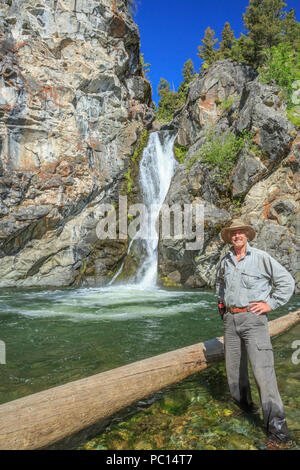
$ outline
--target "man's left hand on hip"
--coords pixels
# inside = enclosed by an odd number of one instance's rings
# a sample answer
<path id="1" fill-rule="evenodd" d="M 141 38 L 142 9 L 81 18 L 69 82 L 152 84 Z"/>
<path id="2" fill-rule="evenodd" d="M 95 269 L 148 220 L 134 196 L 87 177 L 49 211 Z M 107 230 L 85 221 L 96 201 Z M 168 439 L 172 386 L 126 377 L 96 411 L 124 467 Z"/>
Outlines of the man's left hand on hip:
<path id="1" fill-rule="evenodd" d="M 272 310 L 270 306 L 265 302 L 261 301 L 257 302 L 250 302 L 250 310 L 257 315 L 261 315 L 267 312 Z"/>

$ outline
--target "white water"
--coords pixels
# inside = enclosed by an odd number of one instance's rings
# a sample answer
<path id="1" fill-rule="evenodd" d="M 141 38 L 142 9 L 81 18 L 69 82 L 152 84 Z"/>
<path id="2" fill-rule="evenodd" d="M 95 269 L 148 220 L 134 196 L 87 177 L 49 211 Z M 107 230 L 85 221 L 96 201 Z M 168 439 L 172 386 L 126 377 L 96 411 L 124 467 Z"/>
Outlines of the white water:
<path id="1" fill-rule="evenodd" d="M 159 215 L 160 210 L 168 191 L 177 163 L 174 157 L 173 148 L 174 142 L 176 135 L 172 134 L 168 131 L 158 131 L 150 134 L 148 144 L 144 150 L 140 164 L 140 169 L 139 182 L 144 204 L 149 215 L 148 237 L 143 241 L 143 245 L 146 255 L 142 264 L 135 275 L 135 285 L 141 288 L 155 287 L 157 280 L 157 267 L 158 245 L 159 236 L 155 228 L 155 224 Z M 112 286 L 122 271 L 125 261 L 125 259 L 117 272 L 107 286 Z M 138 237 L 134 237 L 129 244 L 126 256 L 129 254 L 133 241 L 138 240 Z"/>
<path id="2" fill-rule="evenodd" d="M 140 186 L 143 197 L 143 202 L 150 213 L 151 206 L 151 219 L 150 224 L 154 228 L 161 207 L 167 194 L 177 163 L 174 157 L 173 150 L 174 141 L 176 136 L 167 131 L 159 131 L 150 134 L 148 145 L 144 150 L 140 165 Z M 145 287 L 155 286 L 157 281 L 158 232 L 153 228 L 148 231 L 155 235 L 152 238 L 148 237 L 145 241 L 146 258 L 137 273 L 137 285 Z"/>

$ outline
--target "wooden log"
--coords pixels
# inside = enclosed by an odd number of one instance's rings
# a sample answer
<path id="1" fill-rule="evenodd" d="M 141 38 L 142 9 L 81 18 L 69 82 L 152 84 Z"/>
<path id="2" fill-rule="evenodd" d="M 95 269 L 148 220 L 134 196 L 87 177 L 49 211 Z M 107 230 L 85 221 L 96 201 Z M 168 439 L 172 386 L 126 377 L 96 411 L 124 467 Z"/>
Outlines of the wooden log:
<path id="1" fill-rule="evenodd" d="M 89 427 L 127 406 L 135 402 L 208 367 L 224 359 L 223 344 L 223 337 L 220 337 L 143 360 L 102 373 L 72 382 L 0 405 L 0 449 L 10 450 L 39 449 L 59 441 L 81 430 Z M 300 321 L 300 309 L 270 322 L 269 327 L 271 338 L 283 332 Z"/>

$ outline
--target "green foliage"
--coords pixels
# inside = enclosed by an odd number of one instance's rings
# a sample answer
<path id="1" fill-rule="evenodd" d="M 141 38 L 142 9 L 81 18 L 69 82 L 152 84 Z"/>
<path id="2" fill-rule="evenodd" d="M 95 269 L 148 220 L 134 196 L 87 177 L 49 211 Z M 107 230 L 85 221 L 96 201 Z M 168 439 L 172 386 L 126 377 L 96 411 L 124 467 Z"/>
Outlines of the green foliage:
<path id="1" fill-rule="evenodd" d="M 228 111 L 234 102 L 238 99 L 231 96 L 230 96 L 224 100 L 224 101 L 220 103 L 220 105 L 223 111 Z"/>
<path id="2" fill-rule="evenodd" d="M 139 57 L 139 59 L 142 69 L 142 71 L 144 78 L 148 78 L 147 75 L 147 74 L 150 70 L 151 63 L 145 63 L 144 60 L 144 55 L 142 52 Z"/>
<path id="3" fill-rule="evenodd" d="M 187 146 L 184 146 L 180 145 L 176 142 L 175 141 L 174 148 L 174 153 L 176 158 L 181 164 L 184 163 L 185 157 L 186 154 L 188 150 Z"/>
<path id="4" fill-rule="evenodd" d="M 234 43 L 231 49 L 231 54 L 230 58 L 235 61 L 242 62 L 251 63 L 252 57 L 252 51 L 253 47 L 252 40 L 250 40 L 247 36 L 242 33 L 241 34 L 239 38 L 240 39 L 235 39 Z"/>
<path id="5" fill-rule="evenodd" d="M 177 92 L 170 90 L 170 83 L 163 78 L 161 78 L 157 89 L 160 100 L 158 106 L 156 110 L 156 120 L 161 121 L 166 121 L 168 122 L 172 120 L 174 115 L 175 111 L 180 108 L 184 105 L 189 85 L 197 76 L 194 67 L 193 60 L 189 59 L 184 64 L 182 72 L 183 80 L 180 85 Z"/>
<path id="6" fill-rule="evenodd" d="M 231 132 L 219 136 L 215 136 L 212 131 L 209 131 L 205 143 L 201 148 L 199 153 L 189 159 L 186 166 L 190 170 L 195 161 L 201 158 L 203 162 L 208 163 L 212 168 L 216 168 L 218 171 L 218 175 L 217 179 L 220 180 L 227 177 L 232 170 L 236 162 L 238 154 L 245 144 L 246 141 L 251 137 L 245 132 L 238 136 L 233 135 Z"/>
<path id="7" fill-rule="evenodd" d="M 232 199 L 232 213 L 236 215 L 239 215 L 241 212 L 242 208 L 243 196 L 237 196 Z"/>
<path id="8" fill-rule="evenodd" d="M 195 75 L 196 73 L 194 69 L 194 65 L 192 60 L 190 59 L 188 59 L 184 64 L 183 71 L 182 69 L 182 74 L 184 81 L 184 82 L 189 83 L 195 78 Z"/>
<path id="9" fill-rule="evenodd" d="M 159 280 L 165 288 L 166 287 L 182 287 L 182 285 L 181 283 L 177 283 L 173 281 L 166 276 L 163 276 L 159 274 L 158 279 L 159 277 Z"/>
<path id="10" fill-rule="evenodd" d="M 234 44 L 235 39 L 233 30 L 231 28 L 229 22 L 225 22 L 224 28 L 221 34 L 222 36 L 222 41 L 219 48 L 217 55 L 218 60 L 219 59 L 226 59 L 231 58 L 232 48 Z"/>
<path id="11" fill-rule="evenodd" d="M 195 155 L 191 157 L 186 161 L 185 165 L 187 169 L 187 172 L 189 172 L 196 161 L 199 160 L 199 155 Z"/>
<path id="12" fill-rule="evenodd" d="M 188 88 L 190 83 L 197 77 L 196 71 L 194 69 L 194 65 L 192 60 L 188 59 L 184 64 L 184 66 L 182 72 L 183 80 L 180 85 L 178 89 L 178 93 L 180 93 L 185 96 L 187 95 Z"/>
<path id="13" fill-rule="evenodd" d="M 296 10 L 292 9 L 287 13 L 286 12 L 285 18 L 283 22 L 283 38 L 284 42 L 288 44 L 294 49 L 295 49 L 299 50 L 300 46 L 300 23 L 296 21 L 295 15 L 295 11 Z"/>
<path id="14" fill-rule="evenodd" d="M 161 78 L 159 83 L 158 86 L 157 90 L 158 94 L 160 97 L 161 99 L 165 93 L 170 91 L 170 84 L 166 79 L 162 78 Z"/>
<path id="15" fill-rule="evenodd" d="M 206 142 L 202 147 L 199 154 L 203 161 L 210 164 L 212 168 L 217 168 L 221 176 L 226 176 L 230 173 L 233 168 L 237 158 L 238 153 L 244 145 L 244 136 L 238 136 L 240 137 L 234 136 L 230 131 L 228 134 L 219 136 L 214 136 L 211 131 L 208 135 Z"/>
<path id="16" fill-rule="evenodd" d="M 249 0 L 249 3 L 243 16 L 244 26 L 247 32 L 246 35 L 242 33 L 238 39 L 234 38 L 234 33 L 227 21 L 222 32 L 222 39 L 218 49 L 215 49 L 218 40 L 214 38 L 214 32 L 209 26 L 205 32 L 205 36 L 202 42 L 204 44 L 198 47 L 199 51 L 198 56 L 204 60 L 202 67 L 203 70 L 207 69 L 211 64 L 220 59 L 231 59 L 240 62 L 246 62 L 257 68 L 263 65 L 267 59 L 267 51 L 272 47 L 277 46 L 282 42 L 294 50 L 299 50 L 300 46 L 300 23 L 296 21 L 294 8 L 285 13 L 286 3 L 282 0 Z"/>
<path id="17" fill-rule="evenodd" d="M 212 30 L 209 25 L 205 31 L 205 35 L 202 41 L 203 45 L 204 46 L 198 46 L 198 51 L 197 55 L 204 60 L 205 65 L 208 66 L 212 64 L 216 59 L 217 61 L 217 55 L 216 51 L 214 47 L 218 41 L 218 39 L 214 37 L 216 31 Z"/>
<path id="18" fill-rule="evenodd" d="M 294 82 L 300 77 L 300 49 L 296 50 L 292 50 L 291 47 L 284 43 L 281 43 L 277 46 L 273 46 L 269 51 L 265 51 L 267 58 L 266 62 L 263 66 L 259 68 L 260 78 L 263 82 L 278 85 L 284 93 L 284 97 L 288 104 L 288 108 L 292 108 L 294 104 L 292 98 L 294 90 L 293 87 Z"/>
<path id="19" fill-rule="evenodd" d="M 142 155 L 143 151 L 146 146 L 148 141 L 149 133 L 146 129 L 144 129 L 139 140 L 132 157 L 132 162 L 134 162 L 134 163 L 139 161 Z"/>
<path id="20" fill-rule="evenodd" d="M 121 188 L 121 194 L 129 196 L 130 202 L 134 192 L 134 188 L 135 182 L 138 176 L 139 168 L 139 162 L 142 156 L 144 148 L 146 147 L 148 141 L 149 133 L 145 128 L 142 132 L 140 137 L 137 143 L 127 171 L 124 175 L 125 180 L 126 180 L 123 184 Z"/>
<path id="21" fill-rule="evenodd" d="M 124 175 L 124 176 L 127 181 L 127 193 L 130 194 L 132 192 L 133 180 L 131 173 L 131 168 L 129 167 L 127 172 Z"/>
<path id="22" fill-rule="evenodd" d="M 82 276 L 85 272 L 87 267 L 87 263 L 85 259 L 83 262 L 83 265 L 80 271 L 80 273 Z"/>
<path id="23" fill-rule="evenodd" d="M 300 111 L 299 107 L 291 107 L 291 108 L 287 110 L 288 119 L 297 127 L 300 127 Z"/>
<path id="24" fill-rule="evenodd" d="M 170 85 L 168 81 L 163 78 L 161 78 L 157 89 L 160 99 L 156 113 L 156 120 L 161 121 L 165 121 L 169 122 L 173 119 L 174 113 L 177 109 L 181 108 L 185 102 L 185 94 L 173 91 L 170 91 Z"/>
<path id="25" fill-rule="evenodd" d="M 283 25 L 284 14 L 283 9 L 287 5 L 281 0 L 250 0 L 249 4 L 243 17 L 245 29 L 248 30 L 248 46 L 251 47 L 250 53 L 251 55 L 251 62 L 255 66 L 261 65 L 265 59 L 265 49 L 278 45 L 281 40 L 281 36 Z"/>

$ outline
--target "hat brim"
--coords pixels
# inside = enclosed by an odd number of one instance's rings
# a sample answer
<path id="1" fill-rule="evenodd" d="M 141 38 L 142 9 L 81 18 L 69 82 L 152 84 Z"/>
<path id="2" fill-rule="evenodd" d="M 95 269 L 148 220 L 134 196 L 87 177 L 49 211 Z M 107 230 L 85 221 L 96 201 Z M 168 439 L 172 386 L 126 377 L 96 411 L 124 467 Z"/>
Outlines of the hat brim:
<path id="1" fill-rule="evenodd" d="M 223 228 L 221 231 L 221 236 L 222 240 L 226 243 L 231 243 L 231 234 L 233 231 L 240 230 L 244 230 L 249 241 L 251 241 L 255 238 L 256 234 L 255 230 L 250 226 L 246 225 L 245 226 L 227 227 Z"/>

